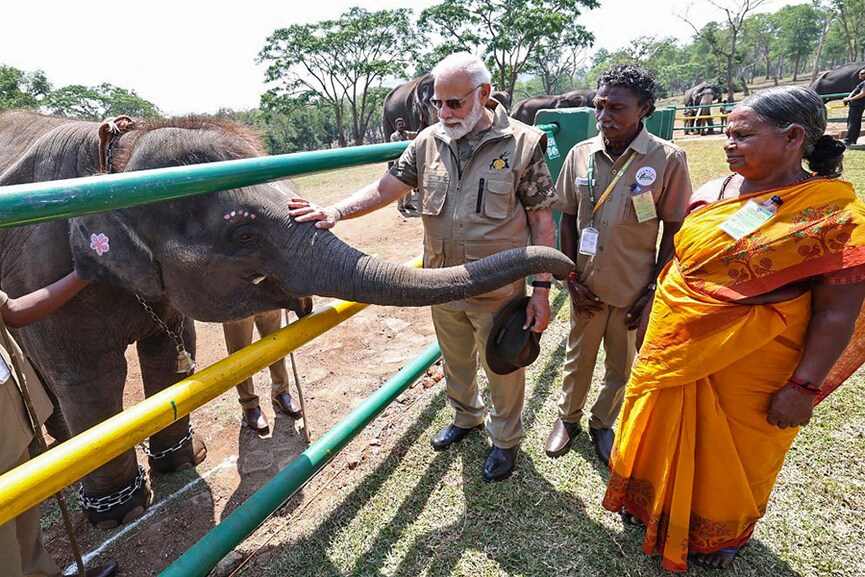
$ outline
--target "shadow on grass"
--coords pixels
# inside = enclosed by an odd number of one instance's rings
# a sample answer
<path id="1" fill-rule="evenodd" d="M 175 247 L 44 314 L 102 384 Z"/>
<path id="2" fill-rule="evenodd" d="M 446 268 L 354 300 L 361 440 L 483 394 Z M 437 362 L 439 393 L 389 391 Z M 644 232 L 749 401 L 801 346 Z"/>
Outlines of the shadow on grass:
<path id="1" fill-rule="evenodd" d="M 388 455 L 310 533 L 287 544 L 262 550 L 240 575 L 280 575 L 330 577 L 391 575 L 400 577 L 465 575 L 586 576 L 655 575 L 663 573 L 658 560 L 642 553 L 642 530 L 620 525 L 615 515 L 599 510 L 597 494 L 608 476 L 591 471 L 597 462 L 586 435 L 580 437 L 576 451 L 552 465 L 534 442 L 524 443 L 512 478 L 499 483 L 483 483 L 480 470 L 491 445 L 483 431 L 475 432 L 449 450 L 435 453 L 429 446 L 429 437 L 452 417 L 445 392 L 441 390 L 414 418 Z M 544 345 L 543 367 L 532 371 L 533 392 L 527 400 L 524 415 L 527 430 L 531 429 L 550 394 L 557 394 L 567 337 L 555 341 L 551 335 Z M 757 540 L 725 575 L 793 576 L 798 575 Z M 566 292 L 553 301 L 554 315 L 567 303 Z M 592 487 L 572 489 L 562 479 L 584 481 Z M 715 571 L 693 567 L 688 574 L 720 575 Z"/>

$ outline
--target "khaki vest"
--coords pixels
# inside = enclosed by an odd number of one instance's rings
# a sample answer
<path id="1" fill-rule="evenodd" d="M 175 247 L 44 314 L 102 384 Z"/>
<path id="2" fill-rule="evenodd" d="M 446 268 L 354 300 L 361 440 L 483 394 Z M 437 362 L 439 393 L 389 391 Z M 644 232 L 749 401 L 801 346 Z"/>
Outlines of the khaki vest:
<path id="1" fill-rule="evenodd" d="M 527 246 L 530 230 L 525 212 L 516 194 L 516 189 L 524 172 L 531 163 L 537 146 L 545 144 L 545 135 L 540 131 L 508 117 L 504 107 L 492 100 L 494 117 L 492 126 L 468 161 L 460 178 L 456 142 L 444 135 L 437 124 L 422 132 L 415 140 L 419 198 L 424 226 L 424 268 L 437 268 L 465 264 L 508 249 Z M 525 281 L 521 279 L 512 284 L 474 298 L 447 303 L 453 309 L 481 312 L 495 311 L 512 298 L 525 294 Z"/>

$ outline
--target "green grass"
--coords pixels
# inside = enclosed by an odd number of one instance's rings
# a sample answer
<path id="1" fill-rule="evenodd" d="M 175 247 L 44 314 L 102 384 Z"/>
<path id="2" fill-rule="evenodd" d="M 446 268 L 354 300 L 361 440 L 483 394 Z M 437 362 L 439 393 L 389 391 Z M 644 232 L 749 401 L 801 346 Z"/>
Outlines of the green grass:
<path id="1" fill-rule="evenodd" d="M 294 577 L 399 576 L 633 576 L 666 574 L 657 561 L 641 552 L 642 531 L 622 525 L 617 517 L 599 506 L 608 475 L 595 458 L 586 434 L 580 436 L 570 454 L 552 461 L 542 452 L 546 435 L 555 417 L 568 324 L 566 293 L 553 288 L 554 320 L 542 339 L 542 356 L 529 368 L 524 419 L 527 433 L 513 478 L 501 483 L 483 484 L 479 473 L 489 447 L 485 433 L 475 433 L 451 450 L 438 453 L 429 448 L 429 438 L 453 418 L 441 384 L 405 413 L 400 435 L 369 473 L 350 476 L 350 482 L 312 519 L 291 526 L 292 535 L 283 535 L 281 544 L 269 547 L 242 575 L 290 575 Z M 759 523 L 752 542 L 730 569 L 722 572 L 691 567 L 688 575 L 771 576 L 865 576 L 865 473 L 865 403 L 861 403 L 863 375 L 861 371 L 819 407 L 812 422 L 799 434 L 780 475 L 765 518 Z M 720 141 L 684 141 L 695 188 L 710 178 L 727 173 Z M 850 151 L 845 160 L 845 178 L 853 182 L 861 196 L 865 190 L 865 151 Z M 595 382 L 600 382 L 603 357 L 596 367 Z"/>

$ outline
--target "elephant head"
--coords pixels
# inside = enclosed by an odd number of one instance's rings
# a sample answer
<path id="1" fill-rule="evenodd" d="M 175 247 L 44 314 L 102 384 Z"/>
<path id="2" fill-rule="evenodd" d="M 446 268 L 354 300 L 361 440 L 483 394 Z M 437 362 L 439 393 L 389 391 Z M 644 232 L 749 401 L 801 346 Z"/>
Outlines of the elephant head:
<path id="1" fill-rule="evenodd" d="M 553 249 L 534 247 L 510 250 L 464 266 L 442 269 L 414 269 L 375 259 L 347 245 L 329 231 L 315 228 L 311 223 L 298 223 L 288 216 L 287 193 L 278 185 L 259 185 L 155 204 L 73 218 L 70 224 L 71 246 L 79 276 L 120 285 L 154 302 L 166 297 L 182 313 L 199 321 L 220 322 L 242 318 L 265 310 L 294 307 L 299 299 L 314 294 L 374 304 L 417 306 L 440 303 L 482 294 L 532 273 L 551 272 L 563 278 L 574 266 L 568 258 Z M 125 171 L 256 156 L 259 152 L 249 141 L 222 127 L 205 124 L 137 131 L 124 135 L 115 158 Z"/>
<path id="2" fill-rule="evenodd" d="M 554 103 L 554 108 L 569 108 L 589 106 L 593 106 L 596 91 L 589 89 L 579 89 L 570 91 L 557 96 Z"/>

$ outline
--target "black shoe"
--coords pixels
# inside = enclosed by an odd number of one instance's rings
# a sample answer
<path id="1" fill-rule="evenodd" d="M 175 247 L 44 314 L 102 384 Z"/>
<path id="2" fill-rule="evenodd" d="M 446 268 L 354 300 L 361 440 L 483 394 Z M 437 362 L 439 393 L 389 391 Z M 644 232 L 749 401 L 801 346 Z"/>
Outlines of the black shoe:
<path id="1" fill-rule="evenodd" d="M 473 430 L 479 428 L 481 424 L 471 428 L 463 428 L 450 424 L 435 435 L 431 440 L 431 444 L 434 449 L 438 451 L 448 449 L 451 445 L 460 441 Z"/>
<path id="2" fill-rule="evenodd" d="M 596 428 L 590 427 L 589 432 L 592 443 L 599 458 L 605 465 L 609 465 L 609 462 L 615 438 L 614 430 L 607 428 Z"/>
<path id="3" fill-rule="evenodd" d="M 243 409 L 242 425 L 251 429 L 257 433 L 264 434 L 268 432 L 269 428 L 269 424 L 266 417 L 261 410 L 259 405 L 248 409 Z"/>
<path id="4" fill-rule="evenodd" d="M 493 446 L 485 462 L 483 470 L 483 477 L 484 481 L 500 481 L 509 477 L 513 471 L 515 465 L 515 461 L 519 450 L 519 446 L 506 449 Z"/>

